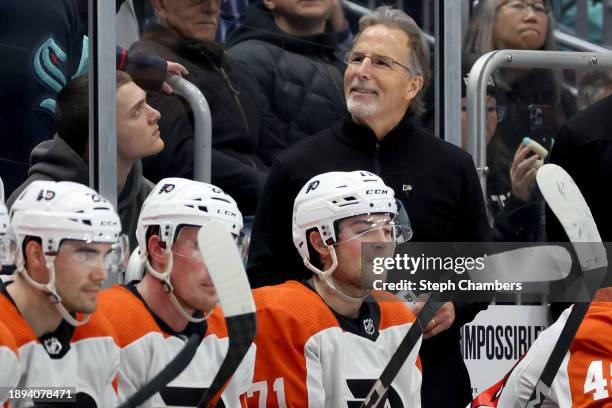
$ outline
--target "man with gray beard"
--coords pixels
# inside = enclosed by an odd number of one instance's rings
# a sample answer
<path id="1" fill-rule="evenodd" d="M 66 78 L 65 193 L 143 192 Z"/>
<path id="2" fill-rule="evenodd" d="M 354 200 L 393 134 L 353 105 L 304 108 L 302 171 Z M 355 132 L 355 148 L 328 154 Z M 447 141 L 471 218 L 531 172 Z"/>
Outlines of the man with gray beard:
<path id="1" fill-rule="evenodd" d="M 255 287 L 309 278 L 311 274 L 293 249 L 291 231 L 293 202 L 301 187 L 313 176 L 330 171 L 367 170 L 380 176 L 387 185 L 393 188 L 406 209 L 414 231 L 413 242 L 479 242 L 491 240 L 482 193 L 472 158 L 461 149 L 439 139 L 418 125 L 414 119 L 422 112 L 422 96 L 430 75 L 429 52 L 416 23 L 403 11 L 381 6 L 371 14 L 362 17 L 353 47 L 346 57 L 347 66 L 344 76 L 344 91 L 348 114 L 332 127 L 293 146 L 278 157 L 271 169 L 262 193 L 255 220 L 250 249 L 248 271 L 251 285 Z M 423 345 L 420 352 L 423 368 L 422 401 L 425 408 L 465 407 L 472 399 L 469 376 L 460 352 L 459 341 L 459 327 L 473 319 L 487 304 L 448 302 L 436 314 L 425 329 Z"/>

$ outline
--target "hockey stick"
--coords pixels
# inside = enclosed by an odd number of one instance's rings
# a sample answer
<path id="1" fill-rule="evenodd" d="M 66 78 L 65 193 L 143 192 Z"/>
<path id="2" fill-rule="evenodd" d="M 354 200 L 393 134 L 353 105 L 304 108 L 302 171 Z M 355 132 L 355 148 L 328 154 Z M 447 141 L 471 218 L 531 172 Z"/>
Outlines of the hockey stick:
<path id="1" fill-rule="evenodd" d="M 213 381 L 198 404 L 198 406 L 207 408 L 234 373 L 248 351 L 256 333 L 256 326 L 255 307 L 247 277 L 241 258 L 234 240 L 230 232 L 219 221 L 211 221 L 200 228 L 197 239 L 199 248 L 212 279 L 224 314 L 228 332 L 229 342 L 227 353 Z"/>
<path id="2" fill-rule="evenodd" d="M 185 345 L 172 361 L 152 379 L 120 405 L 119 408 L 134 408 L 139 406 L 154 395 L 161 389 L 183 372 L 183 371 L 190 363 L 197 350 L 201 340 L 198 336 L 194 334 L 188 340 Z"/>
<path id="3" fill-rule="evenodd" d="M 485 261 L 485 270 L 478 272 L 470 272 L 470 277 L 475 281 L 489 281 L 496 279 L 505 282 L 540 282 L 564 279 L 569 273 L 571 268 L 571 258 L 567 250 L 562 247 L 553 245 L 520 248 L 488 256 Z M 393 355 L 379 378 L 373 386 L 361 406 L 363 408 L 373 408 L 378 406 L 384 399 L 385 394 L 430 321 L 443 303 L 437 300 L 438 296 L 435 292 L 427 301 L 416 321 L 411 327 Z M 538 275 L 533 274 L 533 269 L 522 268 L 516 269 L 517 256 L 533 262 L 540 268 Z M 408 294 L 411 298 L 416 299 L 415 294 Z M 450 276 L 445 274 L 442 280 Z"/>
<path id="4" fill-rule="evenodd" d="M 553 164 L 547 164 L 539 169 L 536 179 L 541 192 L 547 203 L 561 223 L 573 246 L 583 272 L 592 271 L 605 273 L 607 266 L 607 259 L 604 246 L 589 208 L 579 189 L 572 178 L 563 168 Z M 534 408 L 541 407 L 550 390 L 555 377 L 589 307 L 590 302 L 575 303 L 537 383 L 529 399 L 526 404 L 526 408 Z"/>

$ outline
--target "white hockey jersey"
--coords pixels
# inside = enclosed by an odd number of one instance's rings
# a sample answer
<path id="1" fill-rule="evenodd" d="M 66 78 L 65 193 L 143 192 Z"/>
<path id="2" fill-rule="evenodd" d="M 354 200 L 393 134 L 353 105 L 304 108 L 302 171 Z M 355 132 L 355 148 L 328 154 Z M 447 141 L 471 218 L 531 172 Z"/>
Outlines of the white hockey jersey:
<path id="1" fill-rule="evenodd" d="M 16 343 L 13 336 L 5 325 L 0 321 L 0 404 L 6 401 L 9 396 L 8 388 L 14 388 L 19 380 L 20 370 Z"/>
<path id="2" fill-rule="evenodd" d="M 111 324 L 99 313 L 93 313 L 88 323 L 75 328 L 63 320 L 60 325 L 53 333 L 49 333 L 39 338 L 35 335 L 28 323 L 21 315 L 9 295 L 5 285 L 0 287 L 0 320 L 13 335 L 17 348 L 21 370 L 16 389 L 28 387 L 49 388 L 47 387 L 76 388 L 76 396 L 79 406 L 94 407 L 114 407 L 118 402 L 116 391 L 116 377 L 119 364 L 120 353 Z M 20 407 L 31 406 L 31 401 L 14 399 L 9 401 L 9 407 Z"/>
<path id="3" fill-rule="evenodd" d="M 363 303 L 358 319 L 349 319 L 336 314 L 328 307 L 314 290 L 299 282 L 290 281 L 280 285 L 261 288 L 253 291 L 257 309 L 258 331 L 256 338 L 257 354 L 253 384 L 249 392 L 248 405 L 252 408 L 292 407 L 329 408 L 358 408 L 377 379 L 413 323 L 415 318 L 405 305 L 386 293 L 373 293 L 374 297 Z M 421 377 L 420 364 L 418 360 L 419 340 L 388 391 L 386 407 L 399 408 L 415 408 L 421 406 L 420 395 Z"/>
<path id="4" fill-rule="evenodd" d="M 133 285 L 123 286 L 117 285 L 102 292 L 98 303 L 100 309 L 108 318 L 117 332 L 121 349 L 121 364 L 119 374 L 119 399 L 126 399 L 149 381 L 175 357 L 192 334 L 199 334 L 203 339 L 191 363 L 180 375 L 157 394 L 141 406 L 146 407 L 195 407 L 214 379 L 227 352 L 228 340 L 224 318 L 221 310 L 218 306 L 211 316 L 203 323 L 190 323 L 182 333 L 175 333 L 160 319 L 149 310 Z M 253 344 L 221 395 L 216 407 L 230 407 L 234 408 L 246 406 L 246 394 L 252 381 L 255 357 L 255 347 Z"/>
<path id="5" fill-rule="evenodd" d="M 608 301 L 596 301 L 592 303 L 554 379 L 548 398 L 543 402 L 542 407 L 579 408 L 612 407 L 612 311 L 612 290 L 598 291 L 598 297 L 608 297 Z M 473 407 L 486 406 L 495 406 L 507 408 L 523 408 L 531 395 L 536 384 L 568 318 L 571 308 L 567 308 L 551 327 L 540 334 L 527 353 L 514 368 L 507 378 L 485 393 L 494 398 L 480 398 L 479 403 L 472 404 Z M 494 400 L 494 403 L 488 403 L 484 400 Z"/>

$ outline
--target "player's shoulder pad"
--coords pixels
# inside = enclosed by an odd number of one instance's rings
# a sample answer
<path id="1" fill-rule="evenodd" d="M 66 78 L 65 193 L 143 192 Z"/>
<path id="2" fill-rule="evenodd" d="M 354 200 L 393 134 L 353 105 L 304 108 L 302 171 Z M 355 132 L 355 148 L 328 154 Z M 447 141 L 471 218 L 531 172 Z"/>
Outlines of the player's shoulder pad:
<path id="1" fill-rule="evenodd" d="M 315 291 L 308 288 L 298 281 L 289 281 L 279 285 L 269 286 L 256 289 L 253 292 L 257 313 L 258 331 L 262 333 L 267 330 L 283 330 L 292 336 L 302 336 L 304 340 L 321 331 L 331 327 L 339 327 L 339 323 L 329 308 Z"/>
<path id="2" fill-rule="evenodd" d="M 93 312 L 89 320 L 86 324 L 77 327 L 71 339 L 71 343 L 87 339 L 106 337 L 111 337 L 118 345 L 118 340 L 112 325 L 109 321 L 100 311 Z"/>
<path id="3" fill-rule="evenodd" d="M 98 299 L 97 306 L 97 312 L 100 312 L 111 324 L 117 337 L 120 346 L 124 347 L 128 345 L 147 334 L 153 332 L 162 332 L 143 302 L 126 288 L 120 285 L 115 285 L 112 287 L 102 291 Z"/>
<path id="4" fill-rule="evenodd" d="M 408 323 L 414 323 L 416 319 L 415 315 L 410 310 L 404 302 L 396 296 L 391 293 L 384 291 L 372 291 L 371 293 L 372 297 L 376 300 L 380 307 L 381 313 L 380 330 L 383 330 L 387 328 Z"/>
<path id="5" fill-rule="evenodd" d="M 0 347 L 6 347 L 12 351 L 13 353 L 17 354 L 17 345 L 14 337 L 6 325 L 4 325 L 0 320 Z"/>
<path id="6" fill-rule="evenodd" d="M 25 344 L 34 341 L 38 341 L 37 337 L 28 323 L 22 316 L 14 305 L 7 297 L 0 295 L 0 321 L 2 321 L 12 336 L 15 342 L 17 348 L 19 348 Z"/>

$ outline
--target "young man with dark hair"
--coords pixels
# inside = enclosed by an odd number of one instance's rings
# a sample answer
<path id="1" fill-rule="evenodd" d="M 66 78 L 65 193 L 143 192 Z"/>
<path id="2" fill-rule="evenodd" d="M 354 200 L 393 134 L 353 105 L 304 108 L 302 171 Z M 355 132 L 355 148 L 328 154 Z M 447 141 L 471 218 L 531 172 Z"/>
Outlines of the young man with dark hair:
<path id="1" fill-rule="evenodd" d="M 392 256 L 396 244 L 410 238 L 411 228 L 398 222 L 398 207 L 393 190 L 379 177 L 367 171 L 338 172 L 317 175 L 304 183 L 293 204 L 292 241 L 302 261 L 313 273 L 313 278 L 303 282 L 291 281 L 254 290 L 253 294 L 257 308 L 258 332 L 255 342 L 257 349 L 254 377 L 248 407 L 304 407 L 333 408 L 358 406 L 380 375 L 415 320 L 405 303 L 388 293 L 375 290 L 376 282 L 385 280 L 385 274 L 374 274 L 372 258 Z M 420 387 L 422 377 L 417 355 L 421 342 L 420 338 L 404 362 L 401 369 L 378 406 L 405 407 L 421 407 Z"/>
<path id="2" fill-rule="evenodd" d="M 160 136 L 158 122 L 161 114 L 146 103 L 146 93 L 132 81 L 129 75 L 121 71 L 117 71 L 117 171 L 118 209 L 124 230 L 130 237 L 130 242 L 135 246 L 135 228 L 141 206 L 153 185 L 143 177 L 140 159 L 157 153 L 163 149 L 164 144 Z M 73 181 L 84 184 L 89 182 L 88 153 L 88 76 L 83 76 L 72 81 L 59 93 L 57 101 L 57 133 L 54 139 L 42 142 L 31 153 L 31 165 L 26 182 L 13 193 L 8 201 L 9 208 L 25 187 L 35 180 Z"/>

